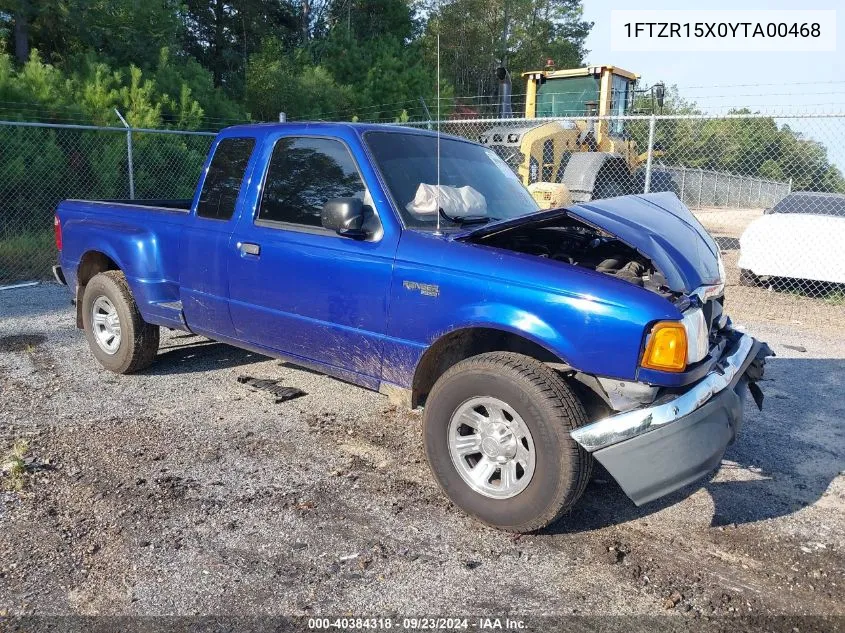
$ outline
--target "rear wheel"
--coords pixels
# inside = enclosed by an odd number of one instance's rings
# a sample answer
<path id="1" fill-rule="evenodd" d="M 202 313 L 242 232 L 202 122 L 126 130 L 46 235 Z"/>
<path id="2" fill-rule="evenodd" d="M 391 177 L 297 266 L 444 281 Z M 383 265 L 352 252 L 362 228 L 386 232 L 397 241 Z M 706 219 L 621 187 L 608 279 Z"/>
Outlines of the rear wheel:
<path id="1" fill-rule="evenodd" d="M 145 322 L 139 312 L 123 273 L 119 271 L 108 271 L 96 275 L 86 285 L 82 303 L 83 326 L 90 349 L 101 365 L 113 372 L 124 374 L 136 372 L 148 367 L 156 356 L 159 344 L 159 327 Z"/>
<path id="2" fill-rule="evenodd" d="M 558 374 L 536 359 L 509 352 L 493 352 L 472 357 L 453 366 L 437 381 L 427 399 L 423 425 L 426 453 L 436 480 L 452 501 L 469 514 L 491 526 L 512 532 L 529 532 L 548 526 L 574 505 L 587 486 L 593 458 L 570 437 L 569 432 L 586 423 L 585 409 Z"/>

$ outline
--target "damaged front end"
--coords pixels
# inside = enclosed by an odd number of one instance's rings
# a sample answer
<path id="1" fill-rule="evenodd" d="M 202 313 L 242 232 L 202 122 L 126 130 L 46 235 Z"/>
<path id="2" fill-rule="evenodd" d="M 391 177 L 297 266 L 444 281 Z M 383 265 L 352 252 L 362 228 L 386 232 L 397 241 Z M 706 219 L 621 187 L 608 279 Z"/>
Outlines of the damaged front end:
<path id="1" fill-rule="evenodd" d="M 589 375 L 570 367 L 566 372 L 603 401 L 601 418 L 572 432 L 572 437 L 607 469 L 637 506 L 663 496 L 701 477 L 716 467 L 741 427 L 744 397 L 749 391 L 759 408 L 764 396 L 756 383 L 762 378 L 766 358 L 774 355 L 768 345 L 734 329 L 724 310 L 724 271 L 718 246 L 685 205 L 671 192 L 600 200 L 493 224 L 455 237 L 464 241 L 546 258 L 606 275 L 660 295 L 677 308 L 680 320 L 644 324 L 643 353 L 633 381 Z M 646 361 L 650 342 L 661 323 L 683 331 L 674 349 L 683 349 L 678 365 L 667 370 Z"/>
<path id="2" fill-rule="evenodd" d="M 742 425 L 744 396 L 748 390 L 761 410 L 764 397 L 756 383 L 762 378 L 766 358 L 775 355 L 768 345 L 740 332 L 731 331 L 728 347 L 717 364 L 707 375 L 688 388 L 664 390 L 652 404 L 612 415 L 575 430 L 570 435 L 605 467 L 635 504 L 641 505 L 670 493 L 702 477 L 719 465 L 726 447 L 734 441 Z"/>
<path id="3" fill-rule="evenodd" d="M 718 246 L 685 205 L 673 193 L 658 193 L 598 200 L 565 208 L 530 214 L 492 223 L 453 235 L 451 239 L 549 258 L 617 277 L 661 294 L 676 297 L 704 292 L 715 294 L 723 283 L 724 275 Z"/>
<path id="4" fill-rule="evenodd" d="M 539 222 L 518 226 L 489 235 L 478 236 L 470 241 L 488 246 L 536 256 L 589 269 L 618 278 L 669 297 L 672 293 L 665 278 L 650 259 L 615 236 L 568 215 L 557 215 Z"/>

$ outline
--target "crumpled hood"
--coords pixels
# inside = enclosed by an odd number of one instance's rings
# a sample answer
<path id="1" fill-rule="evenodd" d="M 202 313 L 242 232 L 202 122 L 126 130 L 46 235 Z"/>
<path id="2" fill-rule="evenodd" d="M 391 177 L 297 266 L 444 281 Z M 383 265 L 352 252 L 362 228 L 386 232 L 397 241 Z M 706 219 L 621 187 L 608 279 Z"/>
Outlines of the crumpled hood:
<path id="1" fill-rule="evenodd" d="M 721 283 L 718 246 L 686 206 L 671 192 L 624 196 L 581 203 L 567 208 L 531 214 L 482 226 L 474 230 L 453 235 L 452 239 L 463 239 L 496 233 L 513 227 L 547 220 L 560 215 L 567 215 L 615 236 L 651 260 L 663 274 L 671 290 L 688 293 L 701 286 Z"/>

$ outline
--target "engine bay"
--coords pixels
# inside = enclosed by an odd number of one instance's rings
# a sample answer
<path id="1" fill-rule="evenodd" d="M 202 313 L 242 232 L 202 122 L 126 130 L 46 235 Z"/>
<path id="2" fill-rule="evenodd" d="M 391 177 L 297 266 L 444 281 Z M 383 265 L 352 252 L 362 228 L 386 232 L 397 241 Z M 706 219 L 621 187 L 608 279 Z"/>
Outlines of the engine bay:
<path id="1" fill-rule="evenodd" d="M 540 223 L 531 223 L 478 238 L 477 243 L 545 258 L 587 268 L 628 282 L 668 297 L 673 294 L 667 287 L 665 279 L 650 260 L 612 235 L 568 217 L 559 217 Z"/>

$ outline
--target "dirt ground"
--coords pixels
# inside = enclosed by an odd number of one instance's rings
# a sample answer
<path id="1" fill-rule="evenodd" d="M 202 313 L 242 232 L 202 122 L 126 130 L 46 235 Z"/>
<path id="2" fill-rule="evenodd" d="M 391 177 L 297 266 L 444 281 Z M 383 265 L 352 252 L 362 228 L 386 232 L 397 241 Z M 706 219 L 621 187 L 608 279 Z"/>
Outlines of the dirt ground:
<path id="1" fill-rule="evenodd" d="M 726 615 L 845 614 L 845 439 L 843 391 L 845 344 L 842 337 L 792 325 L 745 321 L 745 328 L 768 341 L 777 352 L 762 386 L 767 399 L 762 414 L 748 403 L 744 430 L 715 476 L 652 504 L 637 509 L 610 478 L 597 471 L 582 501 L 550 531 L 519 538 L 480 526 L 449 504 L 429 477 L 420 441 L 420 415 L 394 408 L 381 396 L 287 364 L 196 337 L 165 334 L 157 363 L 143 374 L 114 376 L 95 364 L 75 323 L 65 288 L 46 286 L 0 293 L 0 449 L 5 453 L 18 438 L 27 440 L 21 491 L 0 492 L 0 614 L 196 615 L 245 614 L 495 615 L 642 614 L 696 618 Z M 240 376 L 275 380 L 306 392 L 302 397 L 276 405 L 268 392 L 237 382 Z"/>

